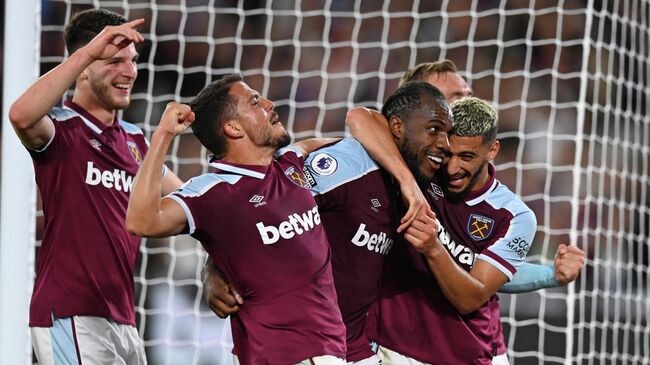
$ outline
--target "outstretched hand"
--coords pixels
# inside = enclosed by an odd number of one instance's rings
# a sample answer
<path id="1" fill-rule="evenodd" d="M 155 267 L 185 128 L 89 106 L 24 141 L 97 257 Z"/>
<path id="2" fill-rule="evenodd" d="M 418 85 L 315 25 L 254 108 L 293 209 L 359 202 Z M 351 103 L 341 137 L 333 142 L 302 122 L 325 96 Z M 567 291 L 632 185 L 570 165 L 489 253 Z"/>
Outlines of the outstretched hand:
<path id="1" fill-rule="evenodd" d="M 554 267 L 556 279 L 560 285 L 565 285 L 575 280 L 585 262 L 585 253 L 578 247 L 570 245 L 560 244 L 558 247 L 554 260 Z"/>
<path id="2" fill-rule="evenodd" d="M 82 48 L 91 59 L 96 60 L 102 60 L 111 58 L 121 50 L 133 43 L 139 43 L 144 41 L 143 37 L 135 28 L 145 22 L 144 18 L 139 18 L 130 22 L 115 26 L 107 26 L 94 38 L 85 46 Z"/>
<path id="3" fill-rule="evenodd" d="M 189 105 L 173 102 L 168 103 L 164 112 L 161 118 L 160 123 L 156 131 L 166 132 L 174 136 L 181 134 L 194 122 L 195 116 Z"/>
<path id="4" fill-rule="evenodd" d="M 417 183 L 414 179 L 411 183 L 405 184 L 400 184 L 400 188 L 403 201 L 408 209 L 407 211 L 400 221 L 400 225 L 396 232 L 400 233 L 414 222 L 420 213 L 429 208 L 428 203 Z"/>

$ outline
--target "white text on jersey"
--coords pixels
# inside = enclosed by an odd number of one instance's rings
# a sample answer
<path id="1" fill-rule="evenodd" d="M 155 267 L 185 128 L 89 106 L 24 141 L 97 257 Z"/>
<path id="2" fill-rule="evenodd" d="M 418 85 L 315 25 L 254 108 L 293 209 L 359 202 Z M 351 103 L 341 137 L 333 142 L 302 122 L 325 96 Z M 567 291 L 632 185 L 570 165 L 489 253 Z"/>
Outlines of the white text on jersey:
<path id="1" fill-rule="evenodd" d="M 312 229 L 316 226 L 321 224 L 320 216 L 317 207 L 314 207 L 307 212 L 300 214 L 295 213 L 288 216 L 288 220 L 281 222 L 277 227 L 272 225 L 265 226 L 263 222 L 256 223 L 256 226 L 264 244 L 273 244 L 279 241 L 280 237 L 286 239 L 290 239 L 296 235 L 302 235 L 303 233 Z"/>
<path id="2" fill-rule="evenodd" d="M 87 168 L 86 179 L 85 181 L 88 185 L 95 186 L 100 184 L 107 188 L 114 188 L 118 191 L 128 192 L 132 189 L 133 177 L 127 174 L 124 170 L 116 169 L 112 171 L 106 170 L 102 171 L 94 166 L 93 162 L 87 161 Z"/>
<path id="3" fill-rule="evenodd" d="M 452 240 L 449 233 L 445 229 L 443 225 L 438 221 L 439 228 L 438 233 L 438 237 L 439 241 L 443 244 L 452 256 L 467 269 L 471 268 L 475 260 L 475 253 L 469 248 Z"/>
<path id="4" fill-rule="evenodd" d="M 354 245 L 361 247 L 366 246 L 369 251 L 377 252 L 383 255 L 387 255 L 393 244 L 393 239 L 389 238 L 387 234 L 383 232 L 371 234 L 366 230 L 366 225 L 363 223 L 361 223 L 357 231 L 351 241 Z"/>

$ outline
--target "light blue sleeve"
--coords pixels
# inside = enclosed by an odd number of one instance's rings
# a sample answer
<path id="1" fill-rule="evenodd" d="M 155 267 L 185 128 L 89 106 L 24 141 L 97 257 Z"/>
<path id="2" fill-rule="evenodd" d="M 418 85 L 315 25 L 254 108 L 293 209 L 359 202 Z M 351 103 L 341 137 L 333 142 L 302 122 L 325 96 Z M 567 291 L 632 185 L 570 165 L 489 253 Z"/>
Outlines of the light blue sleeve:
<path id="1" fill-rule="evenodd" d="M 304 170 L 308 180 L 312 180 L 312 186 L 311 190 L 313 195 L 324 194 L 348 182 L 359 178 L 371 172 L 379 169 L 378 165 L 370 157 L 356 139 L 350 138 L 346 138 L 330 146 L 316 150 L 309 155 L 305 161 Z"/>
<path id="2" fill-rule="evenodd" d="M 498 291 L 502 293 L 519 293 L 532 291 L 544 288 L 555 287 L 561 286 L 555 277 L 554 266 L 528 263 L 522 263 L 513 278 L 507 283 L 501 287 Z"/>

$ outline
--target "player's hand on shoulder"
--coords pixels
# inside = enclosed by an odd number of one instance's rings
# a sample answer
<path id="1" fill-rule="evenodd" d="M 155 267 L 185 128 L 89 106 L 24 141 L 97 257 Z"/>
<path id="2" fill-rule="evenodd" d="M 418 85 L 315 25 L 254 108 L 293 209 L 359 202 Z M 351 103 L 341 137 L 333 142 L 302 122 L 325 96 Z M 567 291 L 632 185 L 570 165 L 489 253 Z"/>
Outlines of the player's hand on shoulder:
<path id="1" fill-rule="evenodd" d="M 182 133 L 194 122 L 195 116 L 189 105 L 179 103 L 171 101 L 173 102 L 168 103 L 160 121 L 157 131 L 169 133 L 175 136 Z"/>
<path id="2" fill-rule="evenodd" d="M 88 57 L 94 60 L 102 60 L 111 58 L 122 49 L 127 47 L 132 43 L 139 43 L 144 41 L 144 37 L 134 28 L 144 23 L 144 19 L 140 18 L 123 24 L 115 26 L 107 26 L 94 38 L 86 45 L 80 49 L 84 51 Z"/>
<path id="3" fill-rule="evenodd" d="M 438 240 L 437 235 L 439 228 L 439 222 L 437 221 L 435 213 L 434 214 L 427 204 L 421 211 L 416 217 L 416 218 L 406 230 L 404 236 L 404 237 L 416 250 L 425 255 L 434 250 L 442 248 Z"/>
<path id="4" fill-rule="evenodd" d="M 565 285 L 575 280 L 579 274 L 582 267 L 585 263 L 585 253 L 578 247 L 571 245 L 560 244 L 557 249 L 554 261 L 555 276 L 560 285 Z"/>
<path id="5" fill-rule="evenodd" d="M 204 287 L 204 298 L 212 311 L 220 318 L 226 318 L 230 315 L 239 311 L 241 305 L 244 301 L 231 284 L 226 282 L 221 272 L 209 258 L 205 264 L 202 271 L 202 279 Z"/>

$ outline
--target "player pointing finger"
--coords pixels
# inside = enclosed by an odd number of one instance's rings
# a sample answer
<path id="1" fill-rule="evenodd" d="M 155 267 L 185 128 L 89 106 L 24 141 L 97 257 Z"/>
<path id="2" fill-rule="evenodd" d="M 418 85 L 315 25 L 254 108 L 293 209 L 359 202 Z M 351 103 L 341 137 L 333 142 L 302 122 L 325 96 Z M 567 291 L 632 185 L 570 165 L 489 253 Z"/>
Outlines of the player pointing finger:
<path id="1" fill-rule="evenodd" d="M 144 37 L 134 28 L 144 23 L 144 18 L 139 18 L 124 24 L 113 26 L 107 26 L 94 38 L 84 47 L 88 56 L 94 60 L 101 60 L 111 58 L 121 50 L 133 43 L 136 44 L 144 41 Z"/>

